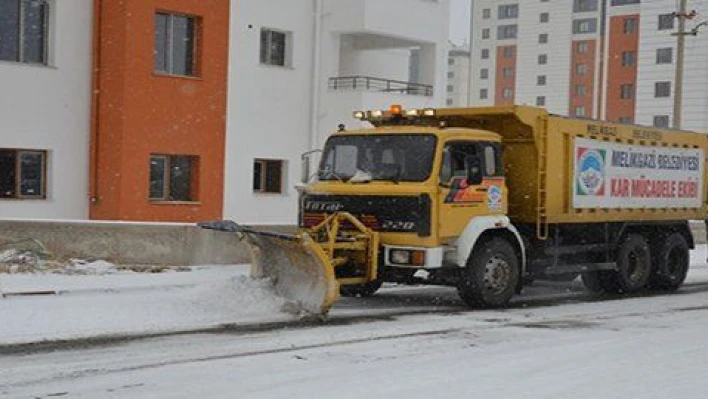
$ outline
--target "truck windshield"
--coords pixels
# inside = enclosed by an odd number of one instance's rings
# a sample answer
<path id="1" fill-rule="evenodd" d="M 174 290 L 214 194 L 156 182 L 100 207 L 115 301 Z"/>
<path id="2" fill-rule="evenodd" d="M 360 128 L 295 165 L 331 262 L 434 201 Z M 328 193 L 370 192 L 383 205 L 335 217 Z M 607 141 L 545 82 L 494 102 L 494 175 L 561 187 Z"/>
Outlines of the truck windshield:
<path id="1" fill-rule="evenodd" d="M 393 135 L 356 135 L 334 136 L 327 141 L 318 174 L 319 180 L 337 180 L 355 182 L 366 182 L 376 180 L 415 182 L 421 182 L 427 180 L 430 175 L 433 162 L 436 140 L 435 135 L 415 134 L 397 134 Z"/>

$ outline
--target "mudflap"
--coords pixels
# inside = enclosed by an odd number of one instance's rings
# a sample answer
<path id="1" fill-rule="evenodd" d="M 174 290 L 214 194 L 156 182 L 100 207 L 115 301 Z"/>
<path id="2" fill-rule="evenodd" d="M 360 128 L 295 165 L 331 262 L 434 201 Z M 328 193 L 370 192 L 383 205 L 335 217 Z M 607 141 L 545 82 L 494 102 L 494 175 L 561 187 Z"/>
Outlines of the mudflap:
<path id="1" fill-rule="evenodd" d="M 244 241 L 249 245 L 252 256 L 251 277 L 256 278 L 266 278 L 272 281 L 276 294 L 292 302 L 295 308 L 306 313 L 304 317 L 319 318 L 324 318 L 339 297 L 339 285 L 329 258 L 320 246 L 307 234 L 298 235 L 296 239 L 285 239 L 281 237 L 254 233 L 244 232 Z"/>

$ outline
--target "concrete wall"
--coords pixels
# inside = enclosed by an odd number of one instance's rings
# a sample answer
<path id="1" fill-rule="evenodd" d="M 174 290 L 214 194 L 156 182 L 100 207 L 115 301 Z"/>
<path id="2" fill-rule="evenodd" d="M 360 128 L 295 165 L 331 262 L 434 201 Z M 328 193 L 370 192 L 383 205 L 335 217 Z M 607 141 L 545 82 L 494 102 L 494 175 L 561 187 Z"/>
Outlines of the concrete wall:
<path id="1" fill-rule="evenodd" d="M 167 223 L 161 224 L 67 221 L 35 221 L 5 220 L 0 222 L 0 247 L 10 242 L 31 238 L 38 240 L 59 260 L 65 260 L 70 258 L 89 259 L 102 259 L 121 264 L 170 265 L 237 264 L 250 262 L 250 254 L 248 248 L 238 240 L 235 234 L 203 230 L 192 224 L 179 224 Z"/>

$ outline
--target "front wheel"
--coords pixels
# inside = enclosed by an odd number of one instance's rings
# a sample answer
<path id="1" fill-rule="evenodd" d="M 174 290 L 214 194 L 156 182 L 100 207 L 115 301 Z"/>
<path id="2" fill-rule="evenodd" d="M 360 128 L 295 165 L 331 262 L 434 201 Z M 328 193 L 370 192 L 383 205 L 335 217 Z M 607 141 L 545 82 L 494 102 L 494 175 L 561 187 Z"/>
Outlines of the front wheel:
<path id="1" fill-rule="evenodd" d="M 513 248 L 506 240 L 499 238 L 494 238 L 489 241 L 475 248 L 468 260 L 466 268 L 462 270 L 458 287 L 459 296 L 468 306 L 478 308 L 490 308 L 501 307 L 507 304 L 515 293 L 520 278 L 519 267 L 519 261 Z"/>
<path id="2" fill-rule="evenodd" d="M 376 280 L 361 284 L 345 285 L 340 286 L 340 292 L 341 296 L 348 297 L 368 297 L 374 295 L 383 284 L 383 280 Z"/>

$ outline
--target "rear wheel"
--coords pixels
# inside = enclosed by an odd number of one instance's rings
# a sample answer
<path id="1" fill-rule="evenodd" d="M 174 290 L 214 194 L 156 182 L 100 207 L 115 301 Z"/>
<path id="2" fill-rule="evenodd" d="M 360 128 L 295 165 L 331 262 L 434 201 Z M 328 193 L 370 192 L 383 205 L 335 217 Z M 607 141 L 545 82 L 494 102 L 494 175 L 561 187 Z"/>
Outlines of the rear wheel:
<path id="1" fill-rule="evenodd" d="M 655 255 L 653 259 L 654 269 L 650 282 L 650 287 L 667 290 L 676 290 L 684 282 L 689 268 L 690 260 L 689 247 L 687 241 L 681 234 L 673 233 L 666 238 L 661 240 L 655 244 Z"/>
<path id="2" fill-rule="evenodd" d="M 368 297 L 374 295 L 383 284 L 383 280 L 375 280 L 370 282 L 361 284 L 348 285 L 344 285 L 340 286 L 340 294 L 345 297 Z"/>
<path id="3" fill-rule="evenodd" d="M 618 291 L 623 292 L 635 292 L 644 288 L 648 285 L 652 270 L 651 253 L 647 240 L 642 235 L 636 234 L 629 234 L 620 246 L 617 257 L 617 267 L 616 278 Z"/>
<path id="4" fill-rule="evenodd" d="M 468 260 L 466 269 L 462 270 L 458 287 L 458 292 L 462 300 L 470 307 L 500 307 L 506 305 L 515 293 L 520 277 L 518 259 L 513 248 L 506 240 L 499 238 L 494 238 L 475 249 Z"/>

